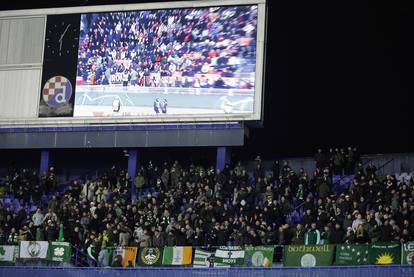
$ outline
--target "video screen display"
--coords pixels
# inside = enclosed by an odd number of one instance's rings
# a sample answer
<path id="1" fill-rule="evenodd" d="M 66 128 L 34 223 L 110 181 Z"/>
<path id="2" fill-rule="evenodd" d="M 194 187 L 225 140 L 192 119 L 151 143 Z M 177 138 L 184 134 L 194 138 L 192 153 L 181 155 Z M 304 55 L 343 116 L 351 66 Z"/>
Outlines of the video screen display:
<path id="1" fill-rule="evenodd" d="M 254 5 L 238 6 L 153 10 L 145 11 L 115 12 L 82 14 L 80 32 L 78 56 L 74 116 L 85 116 L 96 117 L 182 115 L 249 114 L 254 113 L 258 6 Z"/>

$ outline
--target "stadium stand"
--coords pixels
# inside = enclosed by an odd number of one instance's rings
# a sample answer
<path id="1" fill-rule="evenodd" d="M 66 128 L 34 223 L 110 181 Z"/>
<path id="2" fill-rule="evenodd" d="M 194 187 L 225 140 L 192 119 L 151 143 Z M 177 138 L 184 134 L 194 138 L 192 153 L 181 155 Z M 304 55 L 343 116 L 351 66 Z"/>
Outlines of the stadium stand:
<path id="1" fill-rule="evenodd" d="M 408 242 L 414 239 L 413 174 L 398 175 L 399 179 L 392 175 L 377 175 L 377 169 L 370 165 L 363 167 L 355 149 L 348 148 L 347 152 L 333 149 L 325 154 L 321 149 L 315 156 L 316 166 L 312 177 L 303 170 L 294 173 L 287 161 L 281 165 L 276 161 L 269 172 L 265 169 L 259 156 L 254 161 L 254 170 L 248 173 L 240 161 L 231 168 L 228 164 L 223 171 L 209 167 L 197 166 L 183 167 L 177 161 L 172 164 L 164 163 L 160 166 L 150 163 L 140 169 L 136 178 L 132 180 L 125 171 L 113 167 L 94 180 L 74 180 L 65 184 L 58 182 L 52 166 L 42 177 L 34 171 L 14 168 L 2 178 L 1 189 L 2 196 L 0 208 L 0 245 L 16 245 L 24 241 L 68 241 L 73 247 L 77 265 L 102 266 L 117 266 L 117 261 L 108 259 L 108 249 L 115 247 L 136 247 L 140 249 L 151 247 L 189 246 L 211 250 L 218 246 L 246 247 L 250 246 L 355 244 L 364 245 L 372 243 Z M 280 250 L 275 256 L 275 262 L 282 262 Z M 346 176 L 348 182 L 337 185 Z M 340 176 L 331 174 L 346 172 L 346 175 Z M 136 201 L 132 201 L 132 193 L 137 195 Z"/>

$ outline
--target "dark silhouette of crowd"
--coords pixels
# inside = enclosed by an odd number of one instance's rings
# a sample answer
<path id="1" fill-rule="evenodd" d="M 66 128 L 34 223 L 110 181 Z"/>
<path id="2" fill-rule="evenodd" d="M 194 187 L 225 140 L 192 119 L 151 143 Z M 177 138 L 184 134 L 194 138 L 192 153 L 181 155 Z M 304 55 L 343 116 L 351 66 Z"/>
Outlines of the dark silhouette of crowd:
<path id="1" fill-rule="evenodd" d="M 359 160 L 355 161 L 354 178 L 346 191 L 335 193 L 332 179 L 332 170 L 339 170 L 335 155 L 342 152 L 334 151 L 331 159 L 321 159 L 319 150 L 316 161 L 318 166 L 310 177 L 303 169 L 295 173 L 287 161 L 280 164 L 276 160 L 270 170 L 265 170 L 260 156 L 254 160 L 253 171 L 248 173 L 241 161 L 231 166 L 227 165 L 222 171 L 209 167 L 192 165 L 184 167 L 178 162 L 156 165 L 150 162 L 139 169 L 136 178 L 132 180 L 125 171 L 113 167 L 97 179 L 74 181 L 65 187 L 57 181 L 53 168 L 39 178 L 36 173 L 25 170 L 17 170 L 2 179 L 3 193 L 20 200 L 20 208 L 16 210 L 2 202 L 0 209 L 0 244 L 13 244 L 21 240 L 64 240 L 81 249 L 88 249 L 97 258 L 101 250 L 109 246 L 179 246 L 260 245 L 366 243 L 376 242 L 407 241 L 414 239 L 414 176 L 398 180 L 392 175 L 381 176 L 371 167 L 367 169 L 358 166 Z M 343 171 L 350 163 L 345 159 Z M 30 205 L 33 211 L 26 211 Z M 43 194 L 50 196 L 47 200 Z"/>
<path id="2" fill-rule="evenodd" d="M 117 73 L 125 76 L 131 85 L 159 87 L 164 86 L 182 87 L 217 88 L 250 88 L 254 85 L 250 73 L 255 72 L 257 6 L 230 7 L 156 10 L 132 12 L 116 12 L 96 14 L 86 14 L 82 16 L 81 35 L 78 62 L 78 74 L 85 83 L 106 85 L 111 83 L 111 77 Z M 247 77 L 239 73 L 247 73 Z"/>

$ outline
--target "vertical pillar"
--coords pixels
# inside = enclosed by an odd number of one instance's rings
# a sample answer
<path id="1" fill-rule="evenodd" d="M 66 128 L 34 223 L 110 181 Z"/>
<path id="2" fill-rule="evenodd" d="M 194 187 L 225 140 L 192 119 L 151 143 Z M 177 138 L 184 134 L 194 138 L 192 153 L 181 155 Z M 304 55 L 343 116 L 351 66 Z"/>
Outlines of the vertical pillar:
<path id="1" fill-rule="evenodd" d="M 228 164 L 231 162 L 229 149 L 226 147 L 217 147 L 216 166 L 217 169 L 223 170 L 226 164 Z"/>
<path id="2" fill-rule="evenodd" d="M 131 198 L 133 202 L 136 198 L 135 183 L 135 179 L 136 175 L 137 167 L 138 154 L 136 149 L 130 149 L 128 153 L 129 153 L 128 160 L 128 175 L 130 176 L 131 180 Z"/>
<path id="3" fill-rule="evenodd" d="M 226 147 L 226 151 L 225 164 L 229 164 L 230 166 L 231 162 L 231 149 L 228 147 Z"/>
<path id="4" fill-rule="evenodd" d="M 46 150 L 41 150 L 40 161 L 39 172 L 39 176 L 41 176 L 46 172 L 48 171 L 49 167 L 49 150 L 44 149 Z"/>

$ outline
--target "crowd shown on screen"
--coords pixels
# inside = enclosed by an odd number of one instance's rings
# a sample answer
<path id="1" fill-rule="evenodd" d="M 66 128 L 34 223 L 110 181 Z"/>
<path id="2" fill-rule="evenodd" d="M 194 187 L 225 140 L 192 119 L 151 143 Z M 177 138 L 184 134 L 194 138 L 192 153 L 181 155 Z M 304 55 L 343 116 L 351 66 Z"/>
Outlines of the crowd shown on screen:
<path id="1" fill-rule="evenodd" d="M 36 174 L 25 170 L 15 170 L 2 181 L 2 192 L 19 198 L 21 206 L 17 211 L 3 203 L 0 207 L 0 244 L 14 244 L 21 240 L 65 240 L 80 248 L 87 250 L 98 259 L 101 251 L 109 246 L 169 246 L 266 245 L 348 243 L 368 243 L 372 242 L 407 241 L 414 239 L 414 176 L 397 180 L 393 175 L 380 176 L 372 165 L 364 169 L 354 148 L 347 151 L 335 150 L 325 153 L 321 149 L 315 157 L 318 166 L 310 177 L 304 170 L 294 172 L 287 161 L 280 165 L 277 160 L 269 171 L 265 171 L 260 156 L 254 160 L 254 170 L 249 174 L 240 162 L 231 167 L 227 165 L 223 171 L 208 167 L 195 166 L 183 167 L 177 161 L 172 164 L 165 162 L 160 167 L 150 162 L 139 170 L 137 177 L 133 181 L 125 171 L 113 167 L 99 179 L 71 183 L 63 192 L 55 194 L 47 201 L 42 200 L 43 194 L 62 191 L 52 168 L 39 179 Z M 341 169 L 356 175 L 349 188 L 337 191 L 333 183 L 332 170 L 340 173 Z M 139 196 L 135 201 L 131 201 L 131 184 Z M 29 213 L 24 209 L 29 205 L 37 205 L 37 211 Z"/>
<path id="2" fill-rule="evenodd" d="M 115 82 L 114 79 L 117 73 L 124 82 L 126 77 L 130 85 L 135 86 L 169 87 L 228 88 L 252 88 L 255 68 L 257 10 L 257 6 L 158 10 L 134 12 L 116 12 L 97 14 L 87 14 L 82 16 L 81 35 L 78 62 L 78 76 L 82 78 L 84 83 L 108 85 Z"/>

